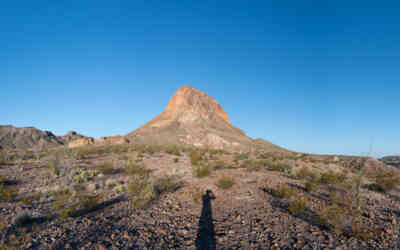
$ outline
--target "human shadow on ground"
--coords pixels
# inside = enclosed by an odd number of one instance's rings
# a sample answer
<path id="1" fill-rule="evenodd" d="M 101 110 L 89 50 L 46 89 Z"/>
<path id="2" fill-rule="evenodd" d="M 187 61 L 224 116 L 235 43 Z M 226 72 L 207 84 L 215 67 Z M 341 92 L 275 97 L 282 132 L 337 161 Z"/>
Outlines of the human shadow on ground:
<path id="1" fill-rule="evenodd" d="M 203 204 L 201 216 L 199 220 L 197 236 L 195 244 L 196 244 L 196 249 L 201 250 L 216 250 L 216 242 L 214 226 L 213 222 L 212 209 L 211 200 L 216 198 L 211 190 L 207 190 L 205 195 L 201 198 L 203 199 Z"/>

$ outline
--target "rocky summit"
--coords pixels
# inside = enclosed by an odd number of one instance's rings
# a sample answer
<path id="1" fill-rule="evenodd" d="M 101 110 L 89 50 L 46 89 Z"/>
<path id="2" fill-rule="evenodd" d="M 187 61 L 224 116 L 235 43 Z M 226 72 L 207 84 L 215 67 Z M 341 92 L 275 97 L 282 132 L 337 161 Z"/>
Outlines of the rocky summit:
<path id="1" fill-rule="evenodd" d="M 213 98 L 201 91 L 186 85 L 181 87 L 177 91 L 171 98 L 164 112 L 158 115 L 145 125 L 127 135 L 133 142 L 140 143 L 167 144 L 176 144 L 217 149 L 238 150 L 246 150 L 260 144 L 246 135 L 242 130 L 231 124 L 228 114 L 220 104 Z M 263 144 L 270 150 L 284 150 L 264 140 Z"/>

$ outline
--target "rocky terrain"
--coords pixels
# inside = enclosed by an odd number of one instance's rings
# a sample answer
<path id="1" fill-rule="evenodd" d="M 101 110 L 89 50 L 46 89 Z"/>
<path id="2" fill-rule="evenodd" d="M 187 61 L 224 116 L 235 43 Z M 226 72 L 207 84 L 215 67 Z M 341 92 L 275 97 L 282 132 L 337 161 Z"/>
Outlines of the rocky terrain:
<path id="1" fill-rule="evenodd" d="M 252 139 L 230 123 L 228 115 L 214 99 L 187 85 L 177 91 L 164 112 L 142 127 L 125 136 L 105 137 L 97 140 L 72 133 L 63 138 L 48 135 L 36 142 L 22 143 L 8 139 L 0 155 L 0 249 L 252 249 L 400 249 L 399 231 L 400 207 L 399 170 L 372 158 L 332 155 L 314 155 L 289 151 L 261 139 Z M 33 152 L 14 148 L 38 145 L 44 140 L 49 146 Z M 15 138 L 8 132 L 6 138 Z M 40 135 L 44 132 L 33 130 Z"/>

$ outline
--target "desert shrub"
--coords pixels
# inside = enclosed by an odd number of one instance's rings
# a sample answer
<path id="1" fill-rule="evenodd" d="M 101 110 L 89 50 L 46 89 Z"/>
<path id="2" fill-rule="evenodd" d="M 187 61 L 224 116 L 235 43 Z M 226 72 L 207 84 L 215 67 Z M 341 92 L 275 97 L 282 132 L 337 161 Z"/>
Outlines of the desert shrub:
<path id="1" fill-rule="evenodd" d="M 240 166 L 241 168 L 245 168 L 248 171 L 258 171 L 264 168 L 265 164 L 264 161 L 246 160 L 245 161 L 244 160 Z"/>
<path id="2" fill-rule="evenodd" d="M 341 235 L 347 221 L 346 220 L 346 209 L 336 204 L 328 205 L 323 204 L 318 213 L 317 219 L 321 225 L 331 229 L 332 231 L 336 233 L 336 235 Z"/>
<path id="3" fill-rule="evenodd" d="M 274 196 L 281 198 L 287 198 L 287 199 L 291 198 L 297 194 L 298 192 L 298 190 L 297 189 L 286 184 L 280 184 L 274 192 Z"/>
<path id="4" fill-rule="evenodd" d="M 57 177 L 61 176 L 63 168 L 64 168 L 64 163 L 60 155 L 61 154 L 55 154 L 49 161 L 46 166 L 48 168 L 49 172 L 53 177 Z"/>
<path id="5" fill-rule="evenodd" d="M 69 189 L 62 189 L 64 190 L 55 191 L 51 193 L 51 197 L 52 195 L 54 199 L 51 205 L 53 209 L 57 211 L 63 208 L 65 208 L 72 199 L 72 194 Z"/>
<path id="6" fill-rule="evenodd" d="M 100 194 L 94 195 L 83 192 L 84 193 L 79 193 L 77 197 L 77 203 L 75 206 L 81 210 L 79 211 L 89 212 L 96 208 L 98 205 L 101 198 L 101 196 Z"/>
<path id="7" fill-rule="evenodd" d="M 109 175 L 115 173 L 115 170 L 112 163 L 110 162 L 105 162 L 98 164 L 94 166 L 94 168 L 105 175 Z"/>
<path id="8" fill-rule="evenodd" d="M 157 197 L 165 193 L 174 192 L 183 186 L 183 184 L 180 180 L 179 182 L 176 176 L 168 176 L 170 177 L 162 178 L 158 179 L 154 184 L 154 190 L 155 194 Z"/>
<path id="9" fill-rule="evenodd" d="M 9 202 L 13 200 L 15 196 L 15 191 L 13 187 L 10 187 L 4 184 L 0 183 L 0 202 Z"/>
<path id="10" fill-rule="evenodd" d="M 181 153 L 178 147 L 176 146 L 168 146 L 165 150 L 166 153 L 169 154 L 177 156 L 181 156 Z"/>
<path id="11" fill-rule="evenodd" d="M 116 180 L 112 179 L 107 179 L 105 183 L 105 184 L 108 188 L 112 188 L 116 186 L 117 186 L 117 184 Z"/>
<path id="12" fill-rule="evenodd" d="M 219 179 L 218 180 L 216 184 L 219 188 L 224 189 L 230 189 L 235 183 L 235 181 L 233 177 L 223 177 Z"/>
<path id="13" fill-rule="evenodd" d="M 139 176 L 134 176 L 132 180 L 126 185 L 126 190 L 130 203 L 131 209 L 134 209 L 142 207 L 149 203 L 153 198 L 154 196 L 154 191 L 153 187 L 148 180 L 148 178 L 143 178 Z"/>
<path id="14" fill-rule="evenodd" d="M 235 159 L 234 159 L 235 161 L 246 160 L 249 158 L 249 155 L 245 153 L 241 153 L 243 154 L 239 154 L 235 155 Z"/>
<path id="15" fill-rule="evenodd" d="M 196 186 L 189 186 L 187 190 L 187 194 L 189 199 L 190 199 L 194 202 L 197 203 L 201 201 L 203 196 L 205 193 L 203 189 Z"/>
<path id="16" fill-rule="evenodd" d="M 311 192 L 319 189 L 319 183 L 312 180 L 308 180 L 305 184 L 305 189 L 307 192 Z"/>
<path id="17" fill-rule="evenodd" d="M 125 170 L 128 175 L 135 176 L 147 176 L 149 175 L 151 171 L 142 166 L 131 163 L 125 168 Z"/>
<path id="18" fill-rule="evenodd" d="M 270 171 L 275 171 L 284 173 L 289 174 L 291 173 L 291 169 L 292 169 L 289 165 L 285 164 L 278 163 L 266 162 L 265 164 L 265 168 Z"/>
<path id="19" fill-rule="evenodd" d="M 90 154 L 91 153 L 89 148 L 78 147 L 80 148 L 76 148 L 73 153 L 73 157 L 77 160 L 83 160 L 88 158 Z"/>
<path id="20" fill-rule="evenodd" d="M 207 165 L 203 165 L 205 166 L 197 166 L 195 172 L 196 170 L 196 176 L 200 178 L 206 177 L 211 175 L 212 171 L 213 170 L 211 166 Z"/>
<path id="21" fill-rule="evenodd" d="M 308 205 L 308 199 L 305 197 L 301 197 L 300 199 L 296 199 L 295 201 L 290 204 L 288 209 L 291 214 L 295 215 L 299 214 L 303 212 L 307 209 Z"/>
<path id="22" fill-rule="evenodd" d="M 390 191 L 396 188 L 399 184 L 399 176 L 397 173 L 390 171 L 386 171 L 388 172 L 382 172 L 377 174 L 375 178 L 375 183 L 369 185 L 369 189 L 376 191 L 385 193 Z"/>
<path id="23" fill-rule="evenodd" d="M 98 171 L 94 170 L 85 170 L 81 168 L 74 168 L 71 172 L 72 180 L 77 184 L 85 183 L 91 180 L 96 176 L 98 175 Z"/>
<path id="24" fill-rule="evenodd" d="M 189 157 L 190 155 L 191 164 L 194 166 L 198 165 L 202 159 L 201 154 L 197 151 L 193 150 L 192 152 L 191 150 Z"/>
<path id="25" fill-rule="evenodd" d="M 307 168 L 305 167 L 303 167 L 295 173 L 295 175 L 298 179 L 307 180 L 317 180 L 317 175 L 313 172 Z"/>
<path id="26" fill-rule="evenodd" d="M 116 186 L 115 186 L 114 190 L 118 193 L 120 193 L 124 192 L 125 186 L 121 184 Z"/>
<path id="27" fill-rule="evenodd" d="M 347 177 L 345 173 L 334 173 L 333 171 L 329 171 L 329 172 L 322 173 L 320 177 L 319 182 L 322 184 L 334 184 L 343 183 L 346 179 Z"/>
<path id="28" fill-rule="evenodd" d="M 179 162 L 179 158 L 175 158 L 173 159 L 174 163 L 178 163 Z"/>
<path id="29" fill-rule="evenodd" d="M 213 165 L 213 169 L 215 170 L 228 169 L 233 167 L 227 164 L 223 161 L 221 160 L 216 161 Z"/>

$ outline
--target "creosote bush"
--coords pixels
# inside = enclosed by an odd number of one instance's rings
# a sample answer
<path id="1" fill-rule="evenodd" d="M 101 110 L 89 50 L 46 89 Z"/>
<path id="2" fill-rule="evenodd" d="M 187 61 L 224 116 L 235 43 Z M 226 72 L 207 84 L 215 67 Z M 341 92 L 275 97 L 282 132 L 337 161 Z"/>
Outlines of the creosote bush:
<path id="1" fill-rule="evenodd" d="M 319 189 L 319 183 L 315 181 L 311 180 L 308 180 L 305 184 L 305 188 L 306 192 L 311 192 L 315 191 Z"/>
<path id="2" fill-rule="evenodd" d="M 200 153 L 200 152 L 193 150 L 192 152 L 191 150 L 189 157 L 190 155 L 191 164 L 194 166 L 198 165 L 202 159 L 202 157 Z"/>
<path id="3" fill-rule="evenodd" d="M 270 171 L 275 171 L 284 173 L 289 174 L 290 174 L 292 169 L 289 165 L 285 164 L 279 163 L 266 162 L 266 169 Z"/>
<path id="4" fill-rule="evenodd" d="M 143 178 L 143 176 L 133 176 L 131 181 L 126 185 L 126 191 L 129 198 L 130 202 L 131 209 L 135 209 L 140 208 L 144 206 L 152 200 L 154 196 L 154 190 L 148 179 L 149 178 Z"/>
<path id="5" fill-rule="evenodd" d="M 218 180 L 216 184 L 219 188 L 224 189 L 230 189 L 235 183 L 235 181 L 233 177 L 225 177 L 227 176 L 223 177 L 219 179 Z"/>

